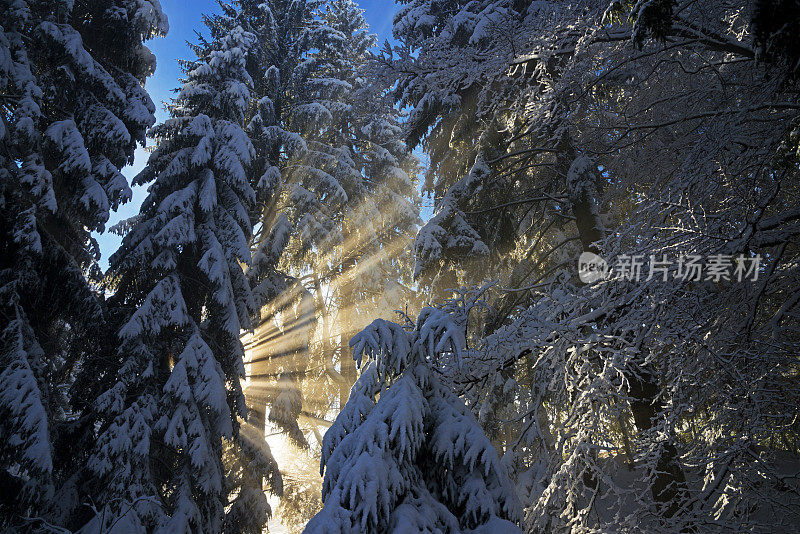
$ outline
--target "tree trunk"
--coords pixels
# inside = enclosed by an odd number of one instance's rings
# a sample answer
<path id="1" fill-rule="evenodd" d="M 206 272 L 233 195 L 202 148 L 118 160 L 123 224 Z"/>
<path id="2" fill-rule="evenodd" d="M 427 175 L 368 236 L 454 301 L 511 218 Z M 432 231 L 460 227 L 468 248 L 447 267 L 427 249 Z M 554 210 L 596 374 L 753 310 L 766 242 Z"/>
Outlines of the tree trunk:
<path id="1" fill-rule="evenodd" d="M 351 354 L 349 343 L 355 329 L 353 307 L 355 303 L 355 298 L 352 277 L 356 266 L 355 259 L 352 255 L 342 264 L 341 275 L 341 297 L 339 314 L 340 322 L 340 356 L 341 374 L 343 378 L 339 393 L 341 408 L 346 403 L 349 397 L 350 389 L 356 380 L 356 366 Z"/>
<path id="2" fill-rule="evenodd" d="M 674 444 L 668 441 L 662 445 L 661 454 L 657 462 L 656 473 L 651 490 L 653 498 L 659 505 L 661 515 L 666 518 L 672 518 L 688 499 L 688 491 L 685 475 L 679 461 L 678 452 Z M 638 432 L 648 432 L 658 424 L 658 420 L 665 407 L 659 399 L 659 387 L 655 374 L 646 366 L 637 366 L 635 372 L 626 372 L 626 379 L 630 382 L 631 407 Z M 576 191 L 567 191 L 580 240 L 584 250 L 598 254 L 600 250 L 593 244 L 603 238 L 605 233 L 602 223 L 598 219 L 597 199 L 593 198 L 588 189 L 584 187 Z M 559 169 L 566 175 L 577 155 L 567 134 L 560 143 L 559 158 Z"/>
<path id="3" fill-rule="evenodd" d="M 660 505 L 661 514 L 668 518 L 673 517 L 688 499 L 688 491 L 685 475 L 679 463 L 677 449 L 671 441 L 666 441 L 662 447 L 662 452 L 657 462 L 655 475 L 651 489 L 654 500 Z M 658 424 L 659 415 L 664 409 L 663 403 L 659 399 L 659 388 L 655 377 L 646 367 L 639 367 L 637 377 L 635 373 L 629 373 L 627 377 L 630 383 L 631 409 L 637 429 L 641 432 L 649 431 Z"/>
<path id="4" fill-rule="evenodd" d="M 245 397 L 248 415 L 247 419 L 247 423 L 251 425 L 258 431 L 258 435 L 265 440 L 266 408 L 266 400 L 263 394 L 258 394 L 256 388 L 252 387 L 245 391 Z M 263 478 L 260 477 L 256 480 L 252 473 L 247 472 L 244 475 L 243 487 L 256 488 L 263 491 Z"/>

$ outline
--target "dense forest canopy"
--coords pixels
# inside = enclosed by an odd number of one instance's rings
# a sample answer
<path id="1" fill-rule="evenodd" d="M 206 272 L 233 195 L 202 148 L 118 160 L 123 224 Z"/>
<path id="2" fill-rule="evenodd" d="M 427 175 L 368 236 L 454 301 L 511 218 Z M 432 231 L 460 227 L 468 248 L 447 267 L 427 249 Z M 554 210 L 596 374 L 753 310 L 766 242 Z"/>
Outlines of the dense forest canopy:
<path id="1" fill-rule="evenodd" d="M 172 13 L 156 0 L 0 0 L 0 530 L 10 532 L 151 533 L 554 532 L 793 532 L 800 521 L 800 5 L 797 0 L 397 0 L 390 39 L 381 44 L 355 0 L 220 0 L 193 35 L 163 121 L 145 86 L 160 61 L 145 44 L 167 34 Z M 148 191 L 136 215 L 106 228 L 137 186 Z M 104 272 L 97 236 L 105 231 L 123 237 Z M 150 151 L 141 172 L 127 178 L 138 147 Z"/>

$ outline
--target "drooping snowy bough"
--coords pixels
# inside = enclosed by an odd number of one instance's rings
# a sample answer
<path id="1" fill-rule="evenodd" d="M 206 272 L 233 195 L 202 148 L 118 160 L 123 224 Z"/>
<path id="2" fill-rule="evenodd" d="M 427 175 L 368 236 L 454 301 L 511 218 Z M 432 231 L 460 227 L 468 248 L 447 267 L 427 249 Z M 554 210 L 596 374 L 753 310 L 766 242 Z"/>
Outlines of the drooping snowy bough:
<path id="1" fill-rule="evenodd" d="M 423 190 L 434 195 L 434 212 L 415 240 L 418 280 L 437 299 L 446 299 L 454 286 L 479 286 L 487 278 L 500 280 L 486 301 L 485 315 L 471 317 L 464 362 L 453 382 L 511 468 L 527 511 L 525 529 L 530 532 L 734 532 L 793 531 L 798 521 L 798 384 L 796 377 L 800 288 L 798 184 L 800 125 L 796 52 L 784 46 L 800 18 L 788 2 L 600 2 L 488 0 L 449 2 L 410 0 L 395 15 L 393 32 L 400 46 L 383 48 L 382 62 L 396 81 L 399 106 L 410 109 L 404 132 L 409 146 L 423 148 L 431 160 Z M 575 266 L 582 252 L 598 253 L 616 269 L 613 279 L 584 285 Z M 688 276 L 683 263 L 690 256 L 703 259 L 703 275 Z M 643 258 L 641 273 L 623 277 L 625 259 Z M 744 267 L 756 265 L 748 281 L 741 276 Z"/>
<path id="2" fill-rule="evenodd" d="M 140 214 L 110 262 L 109 278 L 116 283 L 115 299 L 132 311 L 119 333 L 117 381 L 97 400 L 104 422 L 89 468 L 103 483 L 96 500 L 105 504 L 83 532 L 262 532 L 270 510 L 261 486 L 264 479 L 272 492 L 280 493 L 280 474 L 259 432 L 240 423 L 247 411 L 239 379 L 244 376 L 243 347 L 239 337 L 258 310 L 243 267 L 252 262 L 248 245 L 252 229 L 251 215 L 256 196 L 248 178 L 255 150 L 242 126 L 253 80 L 245 69 L 245 56 L 255 37 L 238 26 L 228 34 L 198 49 L 198 60 L 188 65 L 186 79 L 171 109 L 171 117 L 151 131 L 158 144 L 134 184 L 150 183 Z"/>
<path id="3" fill-rule="evenodd" d="M 155 107 L 143 85 L 155 69 L 155 58 L 144 42 L 168 31 L 168 21 L 157 0 L 94 0 L 90 2 L 21 0 L 1 0 L 0 5 L 0 436 L 0 530 L 25 532 L 80 526 L 88 484 L 82 479 L 87 453 L 95 437 L 96 417 L 89 404 L 104 370 L 100 367 L 109 351 L 106 336 L 113 321 L 102 292 L 97 290 L 99 249 L 94 233 L 103 231 L 112 211 L 131 199 L 131 190 L 120 169 L 133 162 L 134 150 L 145 143 L 145 132 L 155 121 Z"/>
<path id="4" fill-rule="evenodd" d="M 378 318 L 351 340 L 354 358 L 363 369 L 346 405 L 324 437 L 322 455 L 324 508 L 308 524 L 307 533 L 362 532 L 520 532 L 516 524 L 521 518 L 521 506 L 496 451 L 472 414 L 436 371 L 446 362 L 460 360 L 464 334 L 447 313 L 433 308 L 424 308 L 415 326 L 404 327 Z"/>

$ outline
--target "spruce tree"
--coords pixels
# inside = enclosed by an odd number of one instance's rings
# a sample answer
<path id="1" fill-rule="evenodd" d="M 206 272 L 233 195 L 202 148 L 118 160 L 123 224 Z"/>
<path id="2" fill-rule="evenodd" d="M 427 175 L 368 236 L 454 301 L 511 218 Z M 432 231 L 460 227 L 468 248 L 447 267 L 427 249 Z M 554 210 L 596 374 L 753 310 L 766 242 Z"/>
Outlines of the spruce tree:
<path id="1" fill-rule="evenodd" d="M 265 443 L 239 421 L 246 413 L 240 380 L 244 376 L 243 349 L 239 336 L 257 310 L 243 267 L 252 262 L 248 245 L 252 229 L 251 213 L 257 196 L 248 178 L 255 152 L 243 127 L 251 96 L 252 81 L 244 64 L 255 37 L 238 25 L 223 36 L 197 45 L 198 60 L 186 63 L 186 77 L 171 110 L 171 117 L 151 131 L 158 145 L 134 184 L 152 183 L 140 213 L 111 262 L 109 276 L 115 285 L 115 304 L 132 310 L 121 329 L 117 381 L 98 399 L 106 421 L 90 466 L 102 481 L 96 500 L 104 505 L 90 525 L 89 531 L 113 528 L 127 532 L 255 532 L 263 528 L 270 510 L 262 490 L 247 480 L 267 478 L 273 492 L 280 492 L 280 476 Z M 226 477 L 225 451 L 234 459 Z"/>
<path id="2" fill-rule="evenodd" d="M 415 324 L 405 328 L 379 318 L 352 339 L 353 355 L 359 365 L 366 356 L 363 372 L 353 388 L 348 402 L 324 437 L 322 465 L 325 476 L 323 487 L 324 509 L 309 522 L 306 533 L 360 532 L 521 532 L 515 523 L 521 521 L 521 507 L 508 476 L 493 447 L 473 415 L 435 371 L 446 362 L 459 362 L 463 343 L 463 330 L 442 309 L 424 308 Z"/>
<path id="3" fill-rule="evenodd" d="M 0 3 L 0 292 L 0 432 L 4 436 L 0 450 L 0 491 L 5 496 L 0 513 L 0 527 L 25 529 L 58 525 L 73 526 L 80 501 L 84 451 L 94 438 L 94 414 L 77 400 L 81 393 L 70 389 L 87 358 L 101 353 L 108 322 L 102 295 L 97 291 L 99 249 L 90 232 L 103 230 L 111 209 L 130 199 L 131 191 L 119 169 L 132 162 L 135 146 L 144 144 L 146 129 L 154 123 L 154 106 L 143 87 L 144 79 L 154 71 L 155 60 L 142 41 L 167 32 L 167 21 L 157 1 L 108 0 L 75 3 L 70 1 L 4 0 Z"/>
<path id="4" fill-rule="evenodd" d="M 242 0 L 223 6 L 223 14 L 207 18 L 213 34 L 223 35 L 238 21 L 257 38 L 247 56 L 246 65 L 253 79 L 252 106 L 247 122 L 247 131 L 255 150 L 251 174 L 259 216 L 253 241 L 253 261 L 247 272 L 256 302 L 266 319 L 279 315 L 293 318 L 282 326 L 291 333 L 281 346 L 265 351 L 253 347 L 258 355 L 250 360 L 250 376 L 255 379 L 248 391 L 249 404 L 254 413 L 255 424 L 261 428 L 266 416 L 266 405 L 272 405 L 270 420 L 291 434 L 301 447 L 307 445 L 297 422 L 301 400 L 298 380 L 306 369 L 315 310 L 307 305 L 311 293 L 298 281 L 300 273 L 315 266 L 315 259 L 320 250 L 342 242 L 336 219 L 348 199 L 347 184 L 359 180 L 349 148 L 330 135 L 335 128 L 334 117 L 341 112 L 347 85 L 326 75 L 335 69 L 333 47 L 341 45 L 345 37 L 319 17 L 323 2 L 293 2 L 271 1 L 259 3 Z M 274 387 L 263 385 L 274 381 Z"/>
<path id="5" fill-rule="evenodd" d="M 408 304 L 410 291 L 399 283 L 407 272 L 407 265 L 401 261 L 416 231 L 419 220 L 418 196 L 414 179 L 418 163 L 403 142 L 398 113 L 392 106 L 388 81 L 380 78 L 369 51 L 377 42 L 376 36 L 370 33 L 362 10 L 351 0 L 333 0 L 327 7 L 323 20 L 344 39 L 335 42 L 323 53 L 329 58 L 328 67 L 321 80 L 325 85 L 345 87 L 333 112 L 333 120 L 326 134 L 330 144 L 337 147 L 349 157 L 355 171 L 348 180 L 342 180 L 349 198 L 337 217 L 342 229 L 342 245 L 319 256 L 316 269 L 326 274 L 337 290 L 337 321 L 341 344 L 339 351 L 342 393 L 340 406 L 346 402 L 348 391 L 356 376 L 352 361 L 345 356 L 349 339 L 377 316 L 386 316 Z"/>

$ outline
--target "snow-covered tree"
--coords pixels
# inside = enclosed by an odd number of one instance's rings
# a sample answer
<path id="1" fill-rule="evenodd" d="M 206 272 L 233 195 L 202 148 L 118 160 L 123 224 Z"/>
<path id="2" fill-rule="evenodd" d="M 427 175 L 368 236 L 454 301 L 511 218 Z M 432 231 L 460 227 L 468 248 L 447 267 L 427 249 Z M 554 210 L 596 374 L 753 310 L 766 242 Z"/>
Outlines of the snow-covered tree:
<path id="1" fill-rule="evenodd" d="M 305 308 L 308 292 L 296 278 L 310 263 L 310 256 L 323 240 L 337 241 L 338 232 L 333 217 L 347 197 L 337 175 L 341 159 L 339 150 L 325 143 L 322 134 L 332 118 L 330 109 L 342 88 L 311 82 L 325 69 L 326 61 L 314 56 L 313 52 L 322 50 L 341 37 L 319 20 L 318 13 L 322 2 L 244 1 L 221 4 L 222 13 L 205 19 L 213 37 L 222 37 L 239 24 L 256 38 L 246 54 L 245 66 L 252 79 L 250 99 L 245 117 L 245 129 L 255 149 L 249 173 L 255 196 L 255 234 L 251 240 L 253 259 L 246 272 L 253 291 L 254 302 L 266 319 L 295 317 L 298 323 L 280 322 L 276 329 L 289 329 L 294 345 L 261 352 L 249 362 L 249 374 L 255 379 L 248 390 L 248 402 L 257 421 L 266 420 L 266 407 L 283 394 L 280 404 L 284 409 L 270 411 L 270 418 L 300 439 L 293 399 L 299 394 L 296 378 L 306 367 L 308 340 L 311 336 L 313 317 L 298 316 L 294 311 Z M 285 415 L 289 420 L 278 420 Z"/>
<path id="2" fill-rule="evenodd" d="M 317 256 L 316 269 L 321 279 L 332 284 L 336 290 L 322 320 L 333 322 L 340 339 L 339 346 L 323 352 L 326 361 L 339 361 L 342 406 L 356 375 L 347 347 L 350 338 L 377 316 L 388 317 L 396 310 L 408 305 L 411 292 L 402 282 L 409 282 L 408 270 L 410 245 L 417 228 L 419 211 L 415 177 L 418 163 L 403 141 L 398 112 L 393 107 L 389 92 L 390 81 L 382 78 L 369 54 L 377 39 L 369 31 L 362 11 L 352 0 L 336 0 L 329 3 L 323 17 L 327 25 L 344 38 L 331 44 L 321 55 L 329 59 L 321 78 L 325 83 L 346 86 L 332 110 L 333 119 L 325 135 L 327 142 L 350 155 L 352 171 L 342 182 L 349 199 L 335 218 L 341 226 L 341 244 Z"/>
<path id="3" fill-rule="evenodd" d="M 239 337 L 258 309 L 243 268 L 251 262 L 249 245 L 256 194 L 249 179 L 255 151 L 244 129 L 245 114 L 251 102 L 252 80 L 246 69 L 246 57 L 256 38 L 240 26 L 197 47 L 198 59 L 186 63 L 186 77 L 171 110 L 171 117 L 150 132 L 158 144 L 143 171 L 135 178 L 136 185 L 150 183 L 149 192 L 119 251 L 112 256 L 109 275 L 115 287 L 114 303 L 131 311 L 119 332 L 117 379 L 97 401 L 106 419 L 90 467 L 101 480 L 95 502 L 103 506 L 85 529 L 89 531 L 162 532 L 258 532 L 264 525 L 270 512 L 260 481 L 266 477 L 273 492 L 280 492 L 280 475 L 260 434 L 239 421 L 247 414 L 240 382 L 244 375 L 243 348 Z M 227 476 L 222 454 L 226 451 L 237 459 Z"/>
<path id="4" fill-rule="evenodd" d="M 94 419 L 91 409 L 84 413 L 76 391 L 69 390 L 87 359 L 102 352 L 109 323 L 97 286 L 99 249 L 90 232 L 103 230 L 110 211 L 131 198 L 130 188 L 119 170 L 131 162 L 137 144 L 144 144 L 146 129 L 154 123 L 154 106 L 143 87 L 145 78 L 154 72 L 155 59 L 142 42 L 167 31 L 167 20 L 157 0 L 104 0 L 93 2 L 6 0 L 0 2 L 0 231 L 0 430 L 4 437 L 0 453 L 3 504 L 0 515 L 2 528 L 26 530 L 51 525 L 73 526 L 82 495 L 82 465 L 88 445 L 94 438 Z"/>
<path id="5" fill-rule="evenodd" d="M 449 315 L 438 309 L 424 308 L 415 325 L 406 328 L 379 318 L 352 339 L 354 357 L 360 366 L 365 356 L 363 371 L 353 388 L 349 400 L 324 438 L 322 464 L 325 474 L 323 489 L 324 508 L 308 525 L 306 532 L 314 533 L 355 532 L 521 532 L 516 524 L 521 518 L 521 507 L 508 476 L 493 447 L 472 414 L 437 372 L 444 362 L 459 362 L 464 341 L 462 329 L 454 323 Z"/>
<path id="6" fill-rule="evenodd" d="M 390 244 L 398 249 L 396 236 L 408 241 L 417 221 L 416 193 L 412 177 L 416 163 L 400 139 L 397 114 L 386 97 L 386 89 L 369 83 L 366 67 L 367 53 L 376 40 L 367 30 L 363 13 L 353 2 L 341 0 L 330 2 L 237 2 L 223 6 L 223 14 L 207 18 L 212 35 L 224 35 L 233 24 L 241 23 L 257 38 L 247 55 L 246 66 L 254 82 L 247 130 L 256 151 L 251 173 L 260 215 L 253 240 L 253 262 L 247 272 L 267 330 L 254 338 L 249 373 L 254 378 L 247 390 L 256 418 L 265 419 L 266 405 L 270 405 L 269 418 L 304 444 L 296 419 L 302 402 L 301 389 L 310 367 L 322 369 L 337 383 L 348 389 L 356 377 L 346 369 L 334 370 L 335 334 L 348 340 L 353 328 L 342 327 L 357 302 L 365 310 L 380 306 L 391 310 L 398 307 L 403 291 L 384 270 L 392 260 L 396 267 L 398 254 L 386 254 Z M 315 327 L 308 319 L 316 319 L 324 332 L 321 350 L 310 346 Z M 319 367 L 308 363 L 317 354 L 327 363 Z M 309 297 L 316 307 L 308 317 Z M 271 346 L 257 338 L 272 340 Z M 335 320 L 338 330 L 330 330 Z"/>
<path id="7" fill-rule="evenodd" d="M 416 240 L 419 279 L 441 289 L 499 277 L 482 317 L 451 309 L 466 326 L 470 341 L 463 369 L 446 371 L 518 474 L 518 486 L 530 508 L 526 525 L 531 531 L 609 530 L 751 530 L 789 525 L 797 509 L 775 513 L 795 490 L 778 481 L 776 492 L 757 490 L 759 477 L 788 480 L 777 468 L 783 455 L 797 455 L 796 429 L 782 399 L 797 397 L 798 389 L 785 382 L 794 337 L 796 225 L 797 123 L 793 53 L 784 47 L 793 27 L 766 16 L 764 32 L 750 25 L 754 13 L 774 13 L 779 3 L 669 2 L 452 2 L 444 10 L 440 1 L 407 1 L 395 18 L 395 34 L 402 46 L 384 54 L 384 66 L 397 77 L 399 102 L 412 108 L 405 132 L 411 146 L 421 143 L 432 159 L 426 188 L 434 194 L 437 209 Z M 576 259 L 581 251 L 601 252 L 611 262 L 638 253 L 645 259 L 643 273 L 666 253 L 675 261 L 681 253 L 733 257 L 740 267 L 759 253 L 769 280 L 755 285 L 721 278 L 683 284 L 653 276 L 639 284 L 615 281 L 587 286 L 577 279 Z M 761 381 L 781 385 L 768 393 Z"/>
<path id="8" fill-rule="evenodd" d="M 276 281 L 268 273 L 277 269 L 282 258 L 299 268 L 309 263 L 308 253 L 323 241 L 335 243 L 338 238 L 333 217 L 348 198 L 342 182 L 356 172 L 341 147 L 328 144 L 324 134 L 332 126 L 333 114 L 340 105 L 337 101 L 344 88 L 337 80 L 324 78 L 322 74 L 330 65 L 330 59 L 320 52 L 344 38 L 317 17 L 322 2 L 266 2 L 253 9 L 243 2 L 241 9 L 258 41 L 258 48 L 249 56 L 260 76 L 256 80 L 257 109 L 247 128 L 256 149 L 259 168 L 262 212 L 254 265 L 248 274 L 259 284 L 257 293 L 263 305 L 286 288 L 286 282 Z"/>

